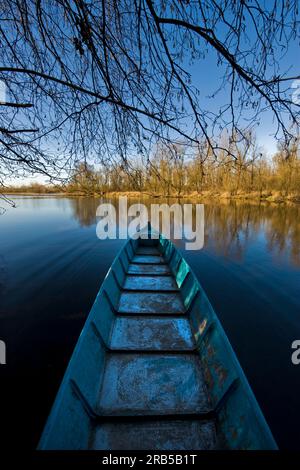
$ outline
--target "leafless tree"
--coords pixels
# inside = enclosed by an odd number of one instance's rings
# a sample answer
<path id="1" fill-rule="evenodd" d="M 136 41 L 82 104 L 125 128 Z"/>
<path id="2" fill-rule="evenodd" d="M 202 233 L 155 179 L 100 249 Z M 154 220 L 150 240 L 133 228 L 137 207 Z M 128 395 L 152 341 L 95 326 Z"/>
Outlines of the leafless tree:
<path id="1" fill-rule="evenodd" d="M 299 104 L 292 102 L 290 87 L 293 79 L 299 78 L 300 73 L 291 75 L 279 65 L 290 43 L 299 40 L 299 23 L 298 0 L 219 0 L 1 0 L 0 37 L 0 78 L 7 88 L 7 101 L 0 105 L 0 180 L 2 184 L 11 175 L 19 176 L 24 172 L 39 172 L 55 179 L 66 177 L 79 159 L 92 160 L 102 163 L 120 160 L 127 166 L 131 156 L 139 154 L 148 159 L 152 148 L 159 141 L 197 147 L 205 139 L 210 153 L 217 158 L 219 150 L 231 153 L 229 149 L 220 149 L 218 137 L 225 128 L 230 136 L 241 135 L 247 118 L 248 131 L 267 109 L 272 111 L 277 126 L 276 138 L 291 139 L 291 126 L 299 126 Z M 213 111 L 191 79 L 191 66 L 197 65 L 200 74 L 211 73 L 204 67 L 208 56 L 214 57 L 223 77 L 221 103 L 217 111 Z M 212 95 L 215 100 L 219 89 Z"/>

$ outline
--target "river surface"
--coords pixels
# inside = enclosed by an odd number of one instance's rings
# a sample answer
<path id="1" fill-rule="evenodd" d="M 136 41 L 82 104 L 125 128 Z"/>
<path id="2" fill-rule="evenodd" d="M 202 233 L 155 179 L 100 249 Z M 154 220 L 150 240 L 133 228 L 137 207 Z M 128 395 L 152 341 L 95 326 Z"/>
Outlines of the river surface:
<path id="1" fill-rule="evenodd" d="M 96 208 L 101 200 L 85 198 L 31 197 L 15 196 L 16 209 L 0 202 L 7 209 L 0 217 L 0 339 L 5 341 L 7 350 L 7 365 L 0 365 L 2 418 L 1 425 L 9 444 L 15 448 L 34 449 L 37 443 L 66 367 L 87 315 L 107 271 L 125 240 L 99 240 L 96 235 Z M 291 363 L 291 343 L 300 336 L 300 206 L 261 205 L 232 202 L 224 204 L 205 204 L 205 237 L 203 250 L 185 251 L 183 242 L 176 240 L 176 244 L 198 277 L 222 323 L 280 448 L 300 448 L 300 365 L 296 366 Z"/>

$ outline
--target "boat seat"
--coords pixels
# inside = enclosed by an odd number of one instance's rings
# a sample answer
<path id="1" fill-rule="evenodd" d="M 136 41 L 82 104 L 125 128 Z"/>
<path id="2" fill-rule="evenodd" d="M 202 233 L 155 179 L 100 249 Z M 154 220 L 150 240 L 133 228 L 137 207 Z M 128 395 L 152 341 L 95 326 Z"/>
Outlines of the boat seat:
<path id="1" fill-rule="evenodd" d="M 175 315 L 185 313 L 185 308 L 180 293 L 168 292 L 123 292 L 121 293 L 117 311 L 121 314 L 138 314 L 142 315 L 151 314 L 167 314 Z"/>
<path id="2" fill-rule="evenodd" d="M 135 420 L 123 422 L 109 422 L 98 424 L 90 440 L 91 449 L 96 450 L 145 450 L 149 449 L 162 451 L 163 450 L 211 450 L 216 448 L 216 433 L 214 424 L 209 421 L 205 422 L 196 420 L 165 420 L 161 419 L 152 421 L 137 421 Z"/>
<path id="3" fill-rule="evenodd" d="M 173 276 L 143 276 L 142 278 L 138 275 L 128 275 L 125 280 L 123 288 L 127 290 L 137 290 L 142 291 L 140 290 L 151 291 L 179 291 L 177 284 Z"/>
<path id="4" fill-rule="evenodd" d="M 199 356 L 192 354 L 152 354 L 124 352 L 120 353 L 108 353 L 97 409 L 97 413 L 101 415 L 127 416 L 148 415 L 174 415 L 206 413 L 211 409 L 208 399 Z"/>
<path id="5" fill-rule="evenodd" d="M 134 255 L 132 261 L 132 263 L 139 264 L 165 264 L 165 261 L 162 255 L 160 254 L 156 255 Z"/>
<path id="6" fill-rule="evenodd" d="M 111 335 L 110 347 L 113 349 L 142 350 L 150 350 L 175 351 L 182 350 L 186 351 L 193 350 L 195 346 L 189 322 L 186 318 L 167 317 L 157 318 L 151 318 L 143 316 L 131 317 L 116 317 Z"/>
<path id="7" fill-rule="evenodd" d="M 153 276 L 154 275 L 161 276 L 166 275 L 170 275 L 171 271 L 168 265 L 164 264 L 136 264 L 130 263 L 128 267 L 128 271 L 127 272 L 128 274 L 147 275 Z"/>
<path id="8" fill-rule="evenodd" d="M 136 255 L 153 255 L 160 256 L 161 254 L 160 249 L 159 251 L 158 247 L 144 246 L 139 246 L 136 251 Z"/>

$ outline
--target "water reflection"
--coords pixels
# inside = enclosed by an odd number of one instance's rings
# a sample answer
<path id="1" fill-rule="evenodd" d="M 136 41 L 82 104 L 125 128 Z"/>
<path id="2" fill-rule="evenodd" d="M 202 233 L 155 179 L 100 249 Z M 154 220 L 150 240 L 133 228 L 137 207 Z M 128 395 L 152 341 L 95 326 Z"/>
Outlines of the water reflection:
<path id="1" fill-rule="evenodd" d="M 120 240 L 101 241 L 96 236 L 96 211 L 101 199 L 88 198 L 28 197 L 13 197 L 17 209 L 8 209 L 0 219 L 0 334 L 8 346 L 8 365 L 0 369 L 0 374 L 8 374 L 0 378 L 8 404 L 7 409 L 7 423 L 19 422 L 24 446 L 35 448 L 68 362 L 85 320 L 107 271 L 124 242 Z M 300 415 L 299 400 L 300 378 L 299 369 L 293 365 L 290 358 L 292 341 L 300 337 L 299 304 L 299 237 L 299 206 L 241 203 L 236 202 L 224 203 L 205 204 L 205 248 L 199 251 L 187 251 L 183 254 L 203 286 L 217 313 L 275 436 L 281 448 L 298 448 Z M 150 203 L 169 202 L 157 199 L 136 201 L 129 199 L 129 203 L 143 202 L 149 207 Z M 179 239 L 176 244 L 181 250 L 185 246 Z M 15 435 L 15 428 L 12 424 L 11 443 Z M 110 200 L 118 209 L 117 200 Z"/>
<path id="2" fill-rule="evenodd" d="M 86 227 L 92 225 L 96 223 L 96 211 L 98 206 L 102 200 L 97 198 L 75 198 L 70 200 L 70 204 L 73 211 L 73 216 L 75 220 L 77 220 L 82 227 Z"/>
<path id="3" fill-rule="evenodd" d="M 287 257 L 295 266 L 300 266 L 300 225 L 299 221 L 300 205 L 278 205 L 243 203 L 235 201 L 229 202 L 205 204 L 205 245 L 219 254 L 239 261 L 243 261 L 246 250 L 249 245 L 261 237 L 265 237 L 267 242 L 267 249 L 274 255 Z M 76 198 L 78 199 L 70 199 L 73 217 L 83 227 L 90 226 L 96 223 L 96 211 L 98 206 L 102 201 L 114 203 L 118 216 L 118 199 Z M 143 202 L 149 210 L 151 203 L 160 203 L 169 202 L 166 200 L 149 199 L 139 200 L 129 199 L 128 204 Z M 171 199 L 169 203 L 180 202 Z M 183 203 L 193 202 L 185 200 Z"/>

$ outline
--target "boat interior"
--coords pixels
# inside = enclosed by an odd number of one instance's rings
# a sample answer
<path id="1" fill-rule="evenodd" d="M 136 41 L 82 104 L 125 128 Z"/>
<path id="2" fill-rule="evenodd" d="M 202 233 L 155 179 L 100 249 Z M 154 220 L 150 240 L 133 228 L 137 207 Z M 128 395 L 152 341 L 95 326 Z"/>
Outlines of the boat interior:
<path id="1" fill-rule="evenodd" d="M 55 449 L 109 449 L 128 450 L 133 449 L 186 450 L 274 448 L 275 444 L 259 407 L 220 323 L 203 290 L 189 266 L 173 243 L 161 236 L 154 239 L 130 239 L 113 262 L 95 301 L 72 357 L 40 443 L 40 448 Z"/>

